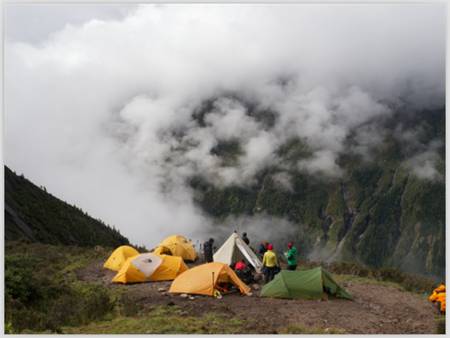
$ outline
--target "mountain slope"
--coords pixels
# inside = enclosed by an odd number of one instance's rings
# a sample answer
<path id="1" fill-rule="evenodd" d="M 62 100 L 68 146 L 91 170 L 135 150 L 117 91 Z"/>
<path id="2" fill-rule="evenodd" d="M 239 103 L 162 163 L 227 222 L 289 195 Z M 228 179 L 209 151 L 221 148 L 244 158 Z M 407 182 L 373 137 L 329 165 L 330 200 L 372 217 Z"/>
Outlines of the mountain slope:
<path id="1" fill-rule="evenodd" d="M 17 240 L 21 238 L 25 238 L 31 241 L 52 244 L 87 246 L 101 245 L 106 246 L 116 246 L 129 243 L 127 238 L 121 235 L 118 231 L 91 217 L 77 207 L 70 205 L 46 192 L 45 188 L 41 189 L 22 176 L 17 175 L 5 165 L 5 240 Z"/>
<path id="2" fill-rule="evenodd" d="M 195 201 L 205 213 L 218 220 L 218 224 L 230 215 L 235 217 L 260 215 L 288 220 L 296 230 L 296 238 L 280 236 L 279 245 L 285 245 L 288 240 L 295 240 L 300 247 L 303 255 L 315 260 L 334 261 L 353 261 L 373 267 L 395 267 L 407 272 L 424 274 L 443 278 L 445 272 L 445 110 L 419 111 L 414 114 L 400 113 L 378 123 L 384 132 L 382 142 L 365 153 L 370 157 L 365 158 L 355 150 L 351 136 L 347 140 L 346 150 L 340 154 L 337 163 L 344 173 L 336 177 L 328 177 L 306 172 L 295 165 L 311 155 L 307 144 L 300 139 L 293 139 L 279 147 L 276 161 L 259 171 L 255 181 L 245 185 L 218 186 L 200 175 L 190 179 L 189 184 L 194 191 Z M 434 177 L 422 177 L 414 172 L 424 170 L 431 162 L 436 171 Z M 411 158 L 428 156 L 432 151 L 433 157 L 412 168 Z M 259 237 L 269 236 L 262 228 Z M 273 231 L 278 226 L 273 221 Z M 232 157 L 233 153 L 227 153 L 226 157 Z M 267 238 L 276 242 L 276 238 Z M 407 138 L 408 133 L 414 137 Z"/>

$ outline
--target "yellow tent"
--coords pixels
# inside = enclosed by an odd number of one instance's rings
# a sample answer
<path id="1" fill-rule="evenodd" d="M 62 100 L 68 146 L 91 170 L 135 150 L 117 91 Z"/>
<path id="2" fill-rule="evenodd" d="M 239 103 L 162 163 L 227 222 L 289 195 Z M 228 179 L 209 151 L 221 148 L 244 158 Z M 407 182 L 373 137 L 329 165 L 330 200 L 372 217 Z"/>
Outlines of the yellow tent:
<path id="1" fill-rule="evenodd" d="M 162 255 L 157 255 L 153 253 L 148 253 L 142 254 L 128 258 L 122 267 L 113 279 L 113 282 L 126 284 L 129 283 L 151 281 L 156 281 L 173 280 L 177 276 L 188 269 L 188 268 L 181 257 Z"/>
<path id="2" fill-rule="evenodd" d="M 153 252 L 156 254 L 169 254 L 169 255 L 182 257 L 185 261 L 194 261 L 197 257 L 194 247 L 191 241 L 188 240 L 184 237 L 180 235 L 173 235 L 163 240 Z"/>
<path id="3" fill-rule="evenodd" d="M 104 264 L 103 267 L 115 271 L 119 271 L 125 261 L 130 257 L 134 256 L 139 255 L 139 252 L 135 249 L 133 247 L 124 245 L 119 247 L 113 251 L 113 252 Z"/>
<path id="4" fill-rule="evenodd" d="M 203 264 L 191 269 L 180 275 L 173 281 L 169 290 L 170 293 L 180 293 L 197 294 L 213 296 L 216 290 L 220 290 L 220 284 L 225 283 L 232 283 L 239 289 L 242 294 L 250 294 L 250 288 L 240 280 L 233 270 L 227 264 L 216 262 Z"/>

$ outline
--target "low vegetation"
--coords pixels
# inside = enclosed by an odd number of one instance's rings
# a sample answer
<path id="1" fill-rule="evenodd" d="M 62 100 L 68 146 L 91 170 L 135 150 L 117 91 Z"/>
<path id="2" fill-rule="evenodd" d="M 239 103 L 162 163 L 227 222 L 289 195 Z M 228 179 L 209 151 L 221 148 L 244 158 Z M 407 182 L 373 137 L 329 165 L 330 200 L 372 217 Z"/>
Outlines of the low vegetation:
<path id="1" fill-rule="evenodd" d="M 28 330 L 35 332 L 47 331 L 54 332 L 61 332 L 61 327 L 67 325 L 76 326 L 86 324 L 92 321 L 104 318 L 114 310 L 117 296 L 99 283 L 89 283 L 77 281 L 76 270 L 85 266 L 94 260 L 104 256 L 104 252 L 99 252 L 94 249 L 67 246 L 63 247 L 47 245 L 38 243 L 31 244 L 20 242 L 7 242 L 5 249 L 5 319 L 7 332 L 18 333 Z"/>
<path id="2" fill-rule="evenodd" d="M 354 279 L 355 276 L 362 278 L 369 283 L 382 282 L 400 287 L 406 291 L 421 293 L 428 293 L 435 288 L 438 284 L 435 280 L 429 277 L 413 274 L 409 274 L 393 268 L 373 268 L 367 267 L 354 263 L 344 262 L 322 263 L 322 264 L 311 262 L 306 264 L 301 268 L 308 268 L 320 265 L 327 269 L 330 272 L 337 275 L 348 276 L 340 279 L 344 280 L 350 276 Z"/>
<path id="3" fill-rule="evenodd" d="M 62 329 L 62 333 L 93 334 L 102 334 L 109 333 L 124 334 L 128 333 L 143 334 L 177 334 L 181 333 L 185 334 L 196 333 L 210 334 L 219 332 L 223 334 L 243 333 L 242 327 L 243 321 L 236 319 L 213 313 L 197 317 L 190 316 L 183 310 L 175 306 L 159 306 L 149 312 L 132 316 L 118 316 L 111 320 L 105 320 L 92 323 L 85 326 L 75 327 L 66 327 Z"/>

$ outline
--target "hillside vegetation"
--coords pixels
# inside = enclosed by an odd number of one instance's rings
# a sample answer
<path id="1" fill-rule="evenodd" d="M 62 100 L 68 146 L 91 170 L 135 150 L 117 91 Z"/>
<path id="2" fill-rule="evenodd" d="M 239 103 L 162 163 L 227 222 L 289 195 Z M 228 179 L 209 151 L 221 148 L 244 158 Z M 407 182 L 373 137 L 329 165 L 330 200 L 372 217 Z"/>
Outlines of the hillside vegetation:
<path id="1" fill-rule="evenodd" d="M 254 216 L 258 214 L 290 220 L 298 235 L 294 239 L 302 249 L 302 254 L 314 260 L 335 261 L 350 261 L 376 268 L 385 267 L 395 267 L 407 272 L 424 274 L 443 279 L 445 272 L 445 110 L 435 110 L 395 115 L 380 123 L 386 132 L 383 141 L 369 152 L 371 158 L 365 158 L 353 149 L 352 136 L 347 139 L 347 151 L 340 154 L 338 164 L 344 173 L 336 178 L 302 171 L 296 165 L 300 160 L 310 158 L 312 153 L 307 143 L 299 138 L 294 138 L 279 147 L 276 162 L 260 170 L 254 182 L 244 185 L 219 186 L 200 175 L 190 178 L 189 183 L 195 192 L 195 202 L 206 213 L 216 219 L 219 226 L 227 216 Z M 441 178 L 425 178 L 417 176 L 406 163 L 415 154 L 425 151 L 435 144 L 433 164 Z M 239 156 L 239 144 L 219 144 L 214 153 L 226 162 Z M 402 133 L 408 133 L 415 136 L 408 142 L 401 138 Z M 288 184 L 279 181 L 280 174 L 290 178 Z"/>
<path id="2" fill-rule="evenodd" d="M 100 245 L 113 247 L 129 243 L 128 239 L 123 236 L 116 230 L 100 221 L 93 218 L 76 206 L 72 206 L 48 193 L 45 188 L 38 187 L 23 176 L 18 176 L 5 165 L 5 239 L 8 241 L 12 240 L 25 239 L 32 242 L 39 242 L 51 244 L 86 246 Z"/>

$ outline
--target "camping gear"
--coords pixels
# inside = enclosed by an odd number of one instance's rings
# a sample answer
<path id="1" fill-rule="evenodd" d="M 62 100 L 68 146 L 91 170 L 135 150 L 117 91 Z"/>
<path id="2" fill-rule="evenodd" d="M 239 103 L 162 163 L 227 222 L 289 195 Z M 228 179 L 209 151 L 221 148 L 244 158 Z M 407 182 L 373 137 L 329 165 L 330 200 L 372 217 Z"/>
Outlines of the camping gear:
<path id="1" fill-rule="evenodd" d="M 169 290 L 170 293 L 177 293 L 196 294 L 214 296 L 216 290 L 221 289 L 220 285 L 231 283 L 244 294 L 250 294 L 250 288 L 240 280 L 233 270 L 227 264 L 216 262 L 209 263 L 200 265 L 186 271 L 177 277 L 173 281 Z"/>
<path id="2" fill-rule="evenodd" d="M 308 299 L 321 299 L 325 293 L 341 298 L 352 299 L 351 295 L 343 288 L 338 285 L 333 279 L 331 274 L 320 267 L 318 267 L 313 269 L 300 271 L 291 271 L 283 270 L 275 276 L 273 280 L 262 288 L 261 295 L 262 297 L 285 298 L 291 299 L 295 298 Z"/>
<path id="3" fill-rule="evenodd" d="M 182 257 L 186 261 L 196 261 L 197 255 L 193 245 L 191 241 L 180 235 L 174 235 L 169 237 L 168 237 L 161 242 L 153 251 L 156 254 L 165 254 L 169 255 Z"/>
<path id="4" fill-rule="evenodd" d="M 234 262 L 240 261 L 241 259 L 245 259 L 248 263 L 254 267 L 257 272 L 261 272 L 262 264 L 256 255 L 248 245 L 241 239 L 237 233 L 232 233 L 231 235 L 217 251 L 213 256 L 214 262 L 218 262 L 223 263 L 230 265 Z"/>
<path id="5" fill-rule="evenodd" d="M 140 254 L 139 253 L 136 249 L 132 248 L 134 247 L 124 245 L 117 248 L 116 248 L 104 264 L 103 267 L 115 271 L 119 271 L 122 266 L 129 257 L 132 257 Z"/>
<path id="6" fill-rule="evenodd" d="M 188 269 L 188 268 L 181 257 L 162 255 L 157 255 L 153 253 L 144 253 L 146 254 L 141 254 L 128 258 L 112 281 L 118 283 L 122 283 L 124 284 L 129 283 L 151 281 L 156 281 L 173 280 L 180 274 Z"/>
<path id="7" fill-rule="evenodd" d="M 433 303 L 436 303 L 438 306 L 438 308 L 441 313 L 445 313 L 446 311 L 446 288 L 444 284 L 440 285 L 431 292 L 433 293 L 429 296 L 428 300 Z"/>

